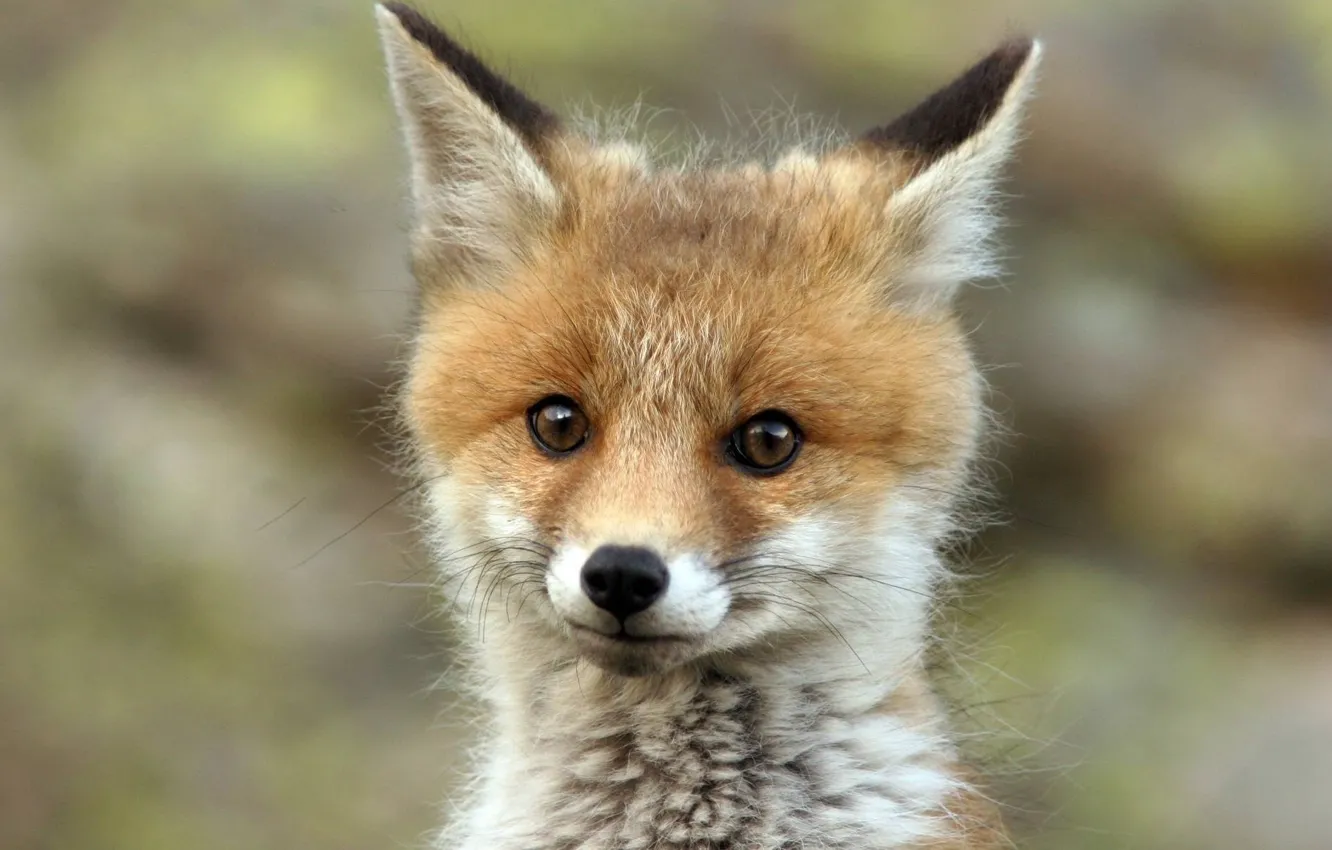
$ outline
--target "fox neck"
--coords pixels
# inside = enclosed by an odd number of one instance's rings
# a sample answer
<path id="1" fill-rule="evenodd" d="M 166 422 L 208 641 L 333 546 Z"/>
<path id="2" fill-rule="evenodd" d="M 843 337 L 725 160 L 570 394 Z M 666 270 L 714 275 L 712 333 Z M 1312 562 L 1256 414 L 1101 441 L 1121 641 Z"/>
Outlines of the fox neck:
<path id="1" fill-rule="evenodd" d="M 848 646 L 857 636 L 802 640 L 800 654 L 772 651 L 769 657 L 687 668 L 652 677 L 624 678 L 571 658 L 528 667 L 521 677 L 510 665 L 490 692 L 496 723 L 472 813 L 440 847 L 584 850 L 651 850 L 796 847 L 808 840 L 827 848 L 908 848 L 935 839 L 952 828 L 943 813 L 960 789 L 950 745 L 919 670 L 920 647 L 896 647 L 897 672 L 889 676 L 865 665 Z M 870 656 L 877 667 L 888 659 L 881 653 Z"/>

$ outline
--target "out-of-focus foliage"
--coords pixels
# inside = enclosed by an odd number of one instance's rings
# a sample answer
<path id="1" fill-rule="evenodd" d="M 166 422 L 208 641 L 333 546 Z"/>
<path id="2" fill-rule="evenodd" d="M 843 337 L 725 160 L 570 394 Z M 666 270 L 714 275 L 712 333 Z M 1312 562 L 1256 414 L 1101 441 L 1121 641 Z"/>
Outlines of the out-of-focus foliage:
<path id="1" fill-rule="evenodd" d="M 403 170 L 367 2 L 54 0 L 6 4 L 0 26 L 0 847 L 106 849 L 363 848 L 417 845 L 462 762 L 466 710 L 430 684 L 448 668 L 448 640 L 441 635 L 400 500 L 405 484 L 385 470 L 384 417 L 374 412 L 392 378 L 412 297 L 403 259 Z M 969 292 L 964 305 L 1013 437 L 1004 441 L 995 467 L 1009 519 L 971 552 L 988 577 L 966 598 L 955 687 L 993 757 L 998 789 L 1034 847 L 1321 850 L 1332 846 L 1332 5 L 1314 0 L 438 2 L 433 10 L 546 101 L 625 105 L 639 96 L 688 115 L 698 126 L 724 133 L 726 116 L 791 102 L 857 129 L 890 117 L 1014 28 L 1036 31 L 1048 41 L 1042 90 L 1013 182 L 1012 277 L 1006 286 Z M 692 133 L 674 111 L 656 118 L 658 132 Z"/>

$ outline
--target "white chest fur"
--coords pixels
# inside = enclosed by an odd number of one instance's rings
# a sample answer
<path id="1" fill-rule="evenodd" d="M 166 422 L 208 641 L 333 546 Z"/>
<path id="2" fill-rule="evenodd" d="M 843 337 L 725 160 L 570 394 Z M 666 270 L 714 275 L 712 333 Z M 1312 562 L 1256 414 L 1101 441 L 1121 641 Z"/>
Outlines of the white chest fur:
<path id="1" fill-rule="evenodd" d="M 551 674 L 536 690 L 520 734 L 508 722 L 493 743 L 472 808 L 437 846 L 473 850 L 773 850 L 780 848 L 905 848 L 940 832 L 942 803 L 958 785 L 945 769 L 947 746 L 931 729 L 912 728 L 900 718 L 880 712 L 851 715 L 842 711 L 836 685 L 771 691 L 760 684 L 691 672 L 658 679 L 629 680 L 604 677 L 593 669 L 569 667 Z"/>

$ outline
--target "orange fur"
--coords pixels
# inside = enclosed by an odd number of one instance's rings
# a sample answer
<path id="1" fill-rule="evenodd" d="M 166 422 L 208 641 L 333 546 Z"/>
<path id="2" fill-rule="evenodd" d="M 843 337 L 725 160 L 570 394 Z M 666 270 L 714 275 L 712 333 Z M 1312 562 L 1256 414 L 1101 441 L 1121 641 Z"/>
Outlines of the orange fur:
<path id="1" fill-rule="evenodd" d="M 832 501 L 869 511 L 903 471 L 934 473 L 942 490 L 955 485 L 974 443 L 979 416 L 978 386 L 963 335 L 950 314 L 918 315 L 895 310 L 880 281 L 891 278 L 894 243 L 883 239 L 886 192 L 869 163 L 859 164 L 864 180 L 846 179 L 851 162 L 799 174 L 613 174 L 604 169 L 563 170 L 567 206 L 529 265 L 491 291 L 429 286 L 407 405 L 413 430 L 464 474 L 501 487 L 551 535 L 636 514 L 671 518 L 677 534 L 727 554 L 763 533 L 775 518 Z M 801 464 L 773 479 L 744 478 L 726 466 L 720 450 L 725 436 L 750 415 L 769 408 L 788 410 L 807 434 Z M 531 448 L 523 413 L 535 400 L 557 392 L 577 397 L 594 423 L 593 441 L 579 456 L 555 463 Z"/>

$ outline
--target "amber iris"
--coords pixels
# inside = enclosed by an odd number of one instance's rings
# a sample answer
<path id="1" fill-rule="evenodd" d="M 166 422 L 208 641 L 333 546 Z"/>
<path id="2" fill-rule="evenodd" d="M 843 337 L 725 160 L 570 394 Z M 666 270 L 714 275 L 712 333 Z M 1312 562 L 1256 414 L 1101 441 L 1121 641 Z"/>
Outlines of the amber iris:
<path id="1" fill-rule="evenodd" d="M 787 415 L 779 411 L 766 411 L 753 417 L 736 429 L 730 440 L 730 452 L 735 462 L 747 471 L 759 473 L 774 473 L 787 467 L 794 459 L 799 450 L 802 440 L 802 435 L 796 423 Z"/>
<path id="2" fill-rule="evenodd" d="M 533 438 L 539 447 L 553 454 L 562 455 L 575 451 L 586 441 L 590 428 L 589 421 L 577 403 L 565 396 L 551 396 L 541 401 L 528 410 L 528 427 Z"/>

